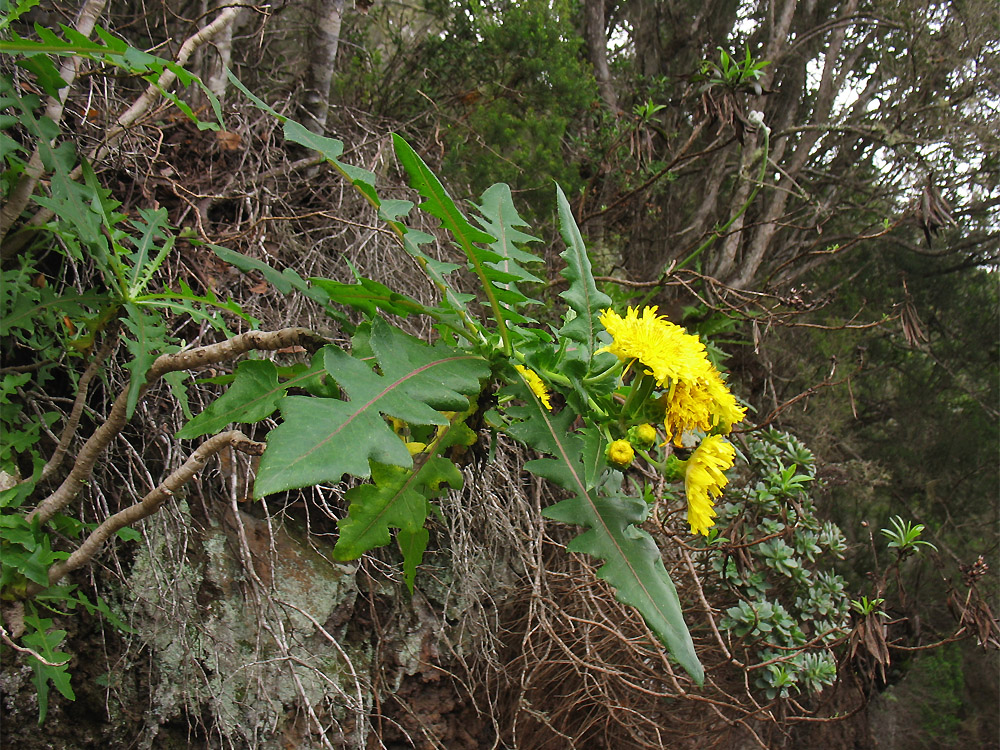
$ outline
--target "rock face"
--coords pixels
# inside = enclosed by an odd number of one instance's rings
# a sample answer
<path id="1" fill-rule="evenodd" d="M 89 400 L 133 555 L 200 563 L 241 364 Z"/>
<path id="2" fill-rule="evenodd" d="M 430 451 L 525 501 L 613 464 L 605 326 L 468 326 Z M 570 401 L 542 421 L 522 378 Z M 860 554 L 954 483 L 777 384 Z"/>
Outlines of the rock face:
<path id="1" fill-rule="evenodd" d="M 484 609 L 514 577 L 502 556 L 482 551 L 460 557 L 445 551 L 429 552 L 412 598 L 401 583 L 392 547 L 361 562 L 340 563 L 331 555 L 337 535 L 295 507 L 267 519 L 258 505 L 215 505 L 193 498 L 172 504 L 143 523 L 142 537 L 115 577 L 99 576 L 101 594 L 132 632 L 115 630 L 105 619 L 74 611 L 55 623 L 70 632 L 64 649 L 74 654 L 71 670 L 77 701 L 70 702 L 50 690 L 48 721 L 39 729 L 32 671 L 19 659 L 5 659 L 0 679 L 4 712 L 3 740 L 18 748 L 256 748 L 366 748 L 374 735 L 387 747 L 428 748 L 426 736 L 457 750 L 492 744 L 493 726 L 477 713 L 473 696 L 452 676 L 468 674 L 468 663 L 497 646 L 492 629 L 482 626 Z M 439 536 L 456 533 L 437 527 Z M 206 518 L 206 504 L 217 509 Z"/>
<path id="2" fill-rule="evenodd" d="M 181 558 L 170 548 L 181 540 L 166 530 L 147 534 L 147 544 L 137 557 L 127 581 L 127 598 L 133 603 L 137 634 L 150 652 L 156 682 L 151 687 L 143 741 L 144 747 L 155 747 L 159 728 L 179 716 L 205 716 L 205 730 L 228 742 L 262 748 L 285 747 L 288 735 L 306 732 L 311 725 L 336 726 L 334 746 L 353 747 L 364 743 L 351 740 L 351 728 L 361 728 L 357 718 L 366 714 L 372 699 L 361 683 L 366 679 L 372 653 L 363 646 L 340 646 L 357 597 L 357 566 L 333 562 L 328 550 L 295 529 L 291 522 L 280 524 L 229 511 L 221 524 L 210 525 L 198 539 L 186 539 L 188 554 Z"/>

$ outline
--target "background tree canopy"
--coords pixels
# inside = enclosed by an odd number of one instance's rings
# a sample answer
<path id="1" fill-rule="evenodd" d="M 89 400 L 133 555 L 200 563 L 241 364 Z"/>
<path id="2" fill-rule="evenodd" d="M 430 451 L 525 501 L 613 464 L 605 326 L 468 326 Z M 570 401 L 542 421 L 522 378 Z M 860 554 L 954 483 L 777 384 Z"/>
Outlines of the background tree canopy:
<path id="1" fill-rule="evenodd" d="M 127 391 L 130 420 L 73 510 L 80 523 L 97 522 L 141 497 L 182 462 L 173 435 L 234 372 L 224 368 L 142 399 L 129 373 L 175 345 L 209 344 L 263 321 L 264 328 L 307 327 L 340 344 L 356 329 L 359 312 L 322 314 L 324 295 L 284 295 L 304 278 L 371 279 L 428 305 L 434 286 L 403 262 L 388 225 L 394 200 L 412 200 L 390 134 L 403 136 L 462 206 L 504 181 L 546 261 L 530 292 L 553 319 L 567 284 L 554 184 L 559 184 L 587 245 L 599 287 L 618 307 L 649 304 L 701 337 L 751 411 L 740 429 L 748 470 L 730 490 L 729 533 L 751 525 L 761 535 L 714 564 L 688 549 L 672 562 L 706 586 L 680 590 L 688 609 L 713 608 L 737 633 L 744 594 L 726 576 L 777 570 L 763 506 L 740 513 L 773 488 L 755 486 L 752 473 L 809 467 L 810 495 L 787 491 L 788 505 L 816 524 L 836 551 L 831 521 L 845 534 L 844 559 L 832 566 L 856 602 L 879 600 L 884 616 L 856 607 L 838 658 L 838 681 L 792 708 L 776 674 L 746 687 L 799 718 L 768 723 L 743 710 L 742 639 L 728 654 L 698 645 L 718 668 L 716 710 L 679 701 L 667 657 L 627 645 L 644 634 L 641 617 L 619 641 L 580 626 L 630 617 L 606 592 L 578 605 L 566 603 L 590 564 L 567 562 L 529 596 L 522 585 L 569 539 L 515 508 L 545 503 L 520 480 L 521 456 L 500 441 L 486 448 L 509 458 L 465 484 L 489 500 L 478 517 L 444 512 L 431 543 L 434 570 L 411 600 L 391 571 L 397 559 L 376 553 L 356 570 L 321 566 L 348 503 L 342 490 L 321 487 L 286 497 L 280 509 L 247 505 L 255 472 L 248 459 L 224 458 L 216 477 L 166 504 L 162 517 L 76 583 L 102 596 L 135 633 L 104 634 L 94 613 L 49 624 L 97 687 L 77 688 L 79 705 L 140 702 L 140 715 L 89 725 L 87 743 L 119 746 L 195 735 L 206 746 L 271 746 L 278 734 L 225 713 L 231 707 L 271 702 L 287 747 L 322 746 L 299 699 L 315 687 L 274 683 L 274 699 L 231 687 L 220 663 L 209 669 L 213 638 L 252 643 L 262 627 L 287 648 L 320 636 L 276 632 L 302 616 L 255 599 L 256 625 L 224 607 L 253 554 L 272 552 L 265 580 L 318 580 L 293 594 L 333 602 L 323 633 L 357 647 L 350 658 L 380 665 L 349 715 L 326 697 L 344 735 L 326 744 L 353 748 L 369 722 L 385 747 L 480 747 L 473 725 L 510 747 L 727 747 L 753 737 L 761 747 L 996 747 L 998 558 L 1000 477 L 1000 162 L 1000 18 L 994 1 L 528 0 L 517 2 L 282 0 L 264 5 L 175 0 L 0 3 L 4 111 L 0 122 L 3 349 L 0 460 L 29 477 L 56 448 L 81 453 L 85 433 L 60 442 L 60 421 L 71 415 L 89 430 L 102 425 L 119 390 Z M 105 262 L 80 249 L 99 212 L 133 260 L 161 241 L 167 247 L 155 272 L 118 275 L 137 295 L 179 291 L 184 301 L 156 319 L 136 313 L 120 326 L 94 312 Z M 25 747 L 73 737 L 74 705 L 52 694 L 56 723 L 37 729 L 31 670 L 13 665 L 4 646 L 5 735 Z M 608 676 L 593 701 L 559 707 L 554 691 L 586 695 L 591 634 L 603 648 L 638 671 Z M 934 547 L 885 547 L 896 517 L 918 525 Z M 429 262 L 455 261 L 455 247 L 425 216 Z M 381 189 L 381 212 L 350 185 L 366 169 Z M 77 52 L 17 48 L 16 41 L 51 42 L 52 33 Z M 331 141 L 294 135 L 285 118 L 344 145 L 331 159 Z M 608 718 L 613 700 L 644 717 L 632 725 Z M 413 334 L 430 339 L 433 327 L 391 307 Z M 123 44 L 118 57 L 86 45 L 104 33 Z M 290 367 L 307 340 L 278 347 L 278 365 Z M 815 595 L 778 579 L 787 603 Z M 182 642 L 197 666 L 164 658 Z M 650 702 L 630 704 L 632 683 L 646 685 Z M 65 527 L 52 539 L 61 551 L 80 530 Z M 183 638 L 164 622 L 197 622 Z M 848 716 L 822 725 L 802 717 Z"/>

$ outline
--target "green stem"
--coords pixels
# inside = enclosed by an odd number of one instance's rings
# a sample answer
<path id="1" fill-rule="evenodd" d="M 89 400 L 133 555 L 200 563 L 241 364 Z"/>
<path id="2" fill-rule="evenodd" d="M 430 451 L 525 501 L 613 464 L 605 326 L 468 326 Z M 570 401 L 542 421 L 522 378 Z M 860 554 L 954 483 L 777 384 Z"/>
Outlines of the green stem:
<path id="1" fill-rule="evenodd" d="M 626 423 L 630 421 L 636 411 L 648 398 L 656 384 L 654 376 L 648 373 L 641 371 L 636 380 L 633 381 L 631 388 L 621 411 L 620 423 L 624 431 Z M 642 367 L 641 361 L 637 366 Z"/>

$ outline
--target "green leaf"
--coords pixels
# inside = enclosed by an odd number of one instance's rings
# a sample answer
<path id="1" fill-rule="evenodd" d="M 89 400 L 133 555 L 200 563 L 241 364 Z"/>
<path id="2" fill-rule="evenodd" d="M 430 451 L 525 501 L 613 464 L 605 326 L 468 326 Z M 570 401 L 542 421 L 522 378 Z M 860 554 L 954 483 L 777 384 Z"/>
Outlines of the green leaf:
<path id="1" fill-rule="evenodd" d="M 75 700 L 67 667 L 70 654 L 56 650 L 66 636 L 66 630 L 53 630 L 53 624 L 51 619 L 40 617 L 32 610 L 24 616 L 24 621 L 29 631 L 22 638 L 23 643 L 47 661 L 58 666 L 50 666 L 29 655 L 28 660 L 34 672 L 34 683 L 38 694 L 39 710 L 39 724 L 43 723 L 47 714 L 49 686 L 50 681 L 65 698 Z"/>
<path id="2" fill-rule="evenodd" d="M 186 371 L 175 371 L 162 374 L 162 378 L 168 385 L 174 398 L 180 407 L 185 418 L 189 420 L 193 418 L 190 408 L 187 385 L 185 381 L 192 375 Z"/>
<path id="3" fill-rule="evenodd" d="M 134 357 L 124 366 L 131 372 L 126 405 L 126 418 L 130 419 L 137 403 L 140 390 L 145 383 L 147 374 L 157 356 L 163 352 L 166 345 L 166 328 L 162 318 L 145 312 L 139 307 L 131 303 L 125 303 L 124 308 L 126 314 L 122 321 L 133 337 L 124 336 L 125 344 Z"/>
<path id="4" fill-rule="evenodd" d="M 179 280 L 179 291 L 167 288 L 165 292 L 157 294 L 145 294 L 135 298 L 134 302 L 143 306 L 169 309 L 180 315 L 186 314 L 191 316 L 194 320 L 206 322 L 229 337 L 233 335 L 226 325 L 224 319 L 216 314 L 223 311 L 231 313 L 247 321 L 256 328 L 260 322 L 244 312 L 239 304 L 230 297 L 224 302 L 210 289 L 203 295 L 196 294 L 183 280 Z"/>
<path id="5" fill-rule="evenodd" d="M 484 270 L 497 289 L 498 300 L 507 310 L 507 320 L 512 323 L 523 323 L 530 321 L 515 310 L 529 304 L 539 304 L 537 300 L 526 297 L 516 286 L 516 282 L 542 283 L 541 279 L 524 269 L 521 263 L 541 263 L 541 258 L 520 249 L 517 245 L 540 240 L 518 229 L 527 225 L 516 211 L 509 186 L 501 183 L 493 185 L 482 194 L 482 204 L 476 207 L 483 216 L 478 220 L 485 230 L 498 239 L 490 244 L 490 249 L 501 259 L 494 261 L 484 261 Z"/>
<path id="6" fill-rule="evenodd" d="M 140 238 L 134 242 L 136 250 L 130 258 L 132 266 L 128 289 L 130 298 L 142 292 L 173 247 L 175 239 L 168 221 L 167 208 L 161 208 L 156 210 L 146 209 L 138 209 L 142 221 L 131 221 L 132 225 L 142 233 Z M 149 258 L 151 249 L 157 251 L 155 256 L 150 262 Z"/>
<path id="7" fill-rule="evenodd" d="M 567 407 L 556 416 L 546 411 L 525 387 L 518 387 L 528 406 L 511 408 L 508 413 L 518 420 L 508 430 L 517 440 L 555 457 L 531 461 L 524 467 L 530 472 L 555 483 L 572 493 L 570 497 L 544 509 L 542 514 L 556 521 L 584 526 L 589 529 L 568 544 L 569 551 L 586 553 L 604 561 L 597 575 L 613 586 L 618 600 L 639 610 L 651 629 L 697 684 L 703 684 L 704 673 L 683 618 L 683 613 L 676 590 L 663 564 L 661 554 L 651 536 L 639 527 L 646 517 L 648 506 L 642 499 L 621 496 L 613 479 L 593 487 L 581 458 L 585 451 L 585 442 L 571 431 L 576 415 Z"/>
<path id="8" fill-rule="evenodd" d="M 429 540 L 429 531 L 425 528 L 421 528 L 414 531 L 406 529 L 400 529 L 397 533 L 397 544 L 404 558 L 404 580 L 411 594 L 414 592 L 416 572 L 417 567 L 421 561 Z"/>
<path id="9" fill-rule="evenodd" d="M 140 533 L 135 529 L 131 527 L 124 527 L 116 532 L 117 537 L 124 542 L 140 541 L 142 537 Z"/>
<path id="10" fill-rule="evenodd" d="M 68 316 L 74 319 L 79 320 L 89 315 L 85 307 L 96 308 L 108 302 L 107 294 L 90 291 L 82 293 L 71 292 L 59 294 L 47 287 L 36 291 L 20 291 L 13 300 L 13 307 L 0 316 L 0 336 L 7 336 L 14 328 L 32 332 L 36 327 L 40 317 L 51 313 Z"/>
<path id="11" fill-rule="evenodd" d="M 414 425 L 445 425 L 449 422 L 440 412 L 467 409 L 470 395 L 479 395 L 480 381 L 490 374 L 485 359 L 441 345 L 429 346 L 378 319 L 373 322 L 370 344 L 381 373 L 374 372 L 370 365 L 332 346 L 324 347 L 325 366 L 330 375 L 340 384 L 350 400 L 288 396 L 280 405 L 284 423 L 270 432 L 255 486 L 256 497 L 293 488 L 339 482 L 345 473 L 364 478 L 370 475 L 369 461 L 409 468 L 413 462 L 404 444 L 382 418 L 384 414 Z"/>
<path id="12" fill-rule="evenodd" d="M 297 387 L 312 391 L 322 381 L 327 379 L 328 375 L 319 357 L 315 357 L 312 367 L 300 367 L 294 374 L 282 373 L 271 360 L 247 360 L 239 363 L 233 380 L 228 390 L 176 433 L 177 439 L 192 439 L 208 434 L 218 433 L 233 423 L 249 424 L 259 422 L 274 413 L 289 388 Z"/>
<path id="13" fill-rule="evenodd" d="M 11 8 L 11 0 L 6 0 L 3 4 L 3 14 L 0 18 L 0 32 L 4 32 L 10 24 L 30 9 L 38 5 L 41 0 L 18 0 Z"/>
<path id="14" fill-rule="evenodd" d="M 60 89 L 65 88 L 67 84 L 60 76 L 59 71 L 52 59 L 47 56 L 40 55 L 19 60 L 15 63 L 20 67 L 34 74 L 37 82 L 49 97 L 58 97 Z"/>
<path id="15" fill-rule="evenodd" d="M 351 307 L 364 313 L 369 317 L 374 317 L 380 309 L 388 313 L 405 317 L 415 313 L 429 314 L 433 311 L 409 296 L 395 292 L 381 283 L 362 277 L 358 277 L 358 283 L 350 284 L 323 278 L 310 278 L 310 282 L 328 295 L 331 301 Z"/>
<path id="16" fill-rule="evenodd" d="M 497 241 L 496 237 L 474 227 L 458 208 L 439 180 L 404 139 L 394 133 L 393 141 L 397 157 L 409 175 L 411 185 L 426 199 L 419 207 L 441 220 L 443 226 L 448 229 L 468 259 L 470 269 L 478 276 L 504 344 L 504 350 L 510 354 L 511 348 L 507 327 L 508 311 L 501 303 L 501 299 L 512 303 L 519 298 L 526 300 L 522 295 L 512 293 L 505 285 L 519 277 L 499 271 L 497 267 L 510 260 L 481 244 L 491 245 Z"/>
<path id="17" fill-rule="evenodd" d="M 25 577 L 41 586 L 45 587 L 49 585 L 48 571 L 52 564 L 59 558 L 69 556 L 64 553 L 52 552 L 48 536 L 44 536 L 41 544 L 35 547 L 31 555 L 24 559 L 19 567 Z"/>
<path id="18" fill-rule="evenodd" d="M 232 423 L 255 423 L 268 417 L 276 410 L 287 389 L 288 384 L 279 384 L 276 365 L 269 360 L 248 360 L 238 364 L 234 381 L 228 390 L 176 433 L 177 439 L 192 439 L 208 434 L 218 433 Z"/>
<path id="19" fill-rule="evenodd" d="M 476 434 L 465 424 L 463 415 L 446 427 L 438 428 L 437 435 L 425 452 L 417 455 L 414 470 L 372 464 L 373 485 L 364 485 L 349 490 L 346 496 L 350 502 L 348 516 L 339 523 L 341 536 L 333 552 L 340 560 L 356 559 L 369 550 L 389 543 L 391 527 L 398 529 L 397 542 L 404 558 L 404 578 L 412 594 L 416 570 L 427 544 L 428 534 L 423 527 L 430 506 L 429 499 L 439 496 L 446 485 L 459 490 L 464 482 L 461 473 L 451 461 L 436 454 L 452 445 L 470 445 L 476 441 Z"/>
<path id="20" fill-rule="evenodd" d="M 249 257 L 240 253 L 218 245 L 208 245 L 222 260 L 245 272 L 258 271 L 264 276 L 265 280 L 276 288 L 281 293 L 286 295 L 291 293 L 294 289 L 309 296 L 309 285 L 293 269 L 285 269 L 280 272 L 261 260 Z"/>
<path id="21" fill-rule="evenodd" d="M 561 233 L 567 246 L 561 256 L 568 264 L 561 274 L 569 283 L 568 289 L 559 295 L 567 301 L 572 313 L 567 315 L 559 334 L 560 338 L 566 337 L 581 345 L 576 356 L 589 363 L 594 351 L 599 348 L 597 333 L 603 329 L 599 321 L 600 310 L 611 306 L 612 300 L 597 288 L 593 276 L 592 267 L 583 238 L 574 218 L 568 200 L 557 184 L 557 199 Z"/>
<path id="22" fill-rule="evenodd" d="M 446 483 L 456 489 L 462 486 L 462 473 L 448 460 L 439 456 L 431 456 L 415 471 L 399 467 L 371 462 L 371 475 L 374 483 L 353 488 L 345 495 L 350 502 L 348 516 L 339 522 L 340 538 L 334 550 L 335 556 L 342 561 L 356 559 L 369 550 L 390 543 L 390 528 L 400 529 L 397 540 L 404 555 L 404 573 L 408 587 L 412 591 L 416 568 L 426 547 L 427 537 L 424 525 L 430 506 L 428 499 L 440 493 L 442 484 Z"/>

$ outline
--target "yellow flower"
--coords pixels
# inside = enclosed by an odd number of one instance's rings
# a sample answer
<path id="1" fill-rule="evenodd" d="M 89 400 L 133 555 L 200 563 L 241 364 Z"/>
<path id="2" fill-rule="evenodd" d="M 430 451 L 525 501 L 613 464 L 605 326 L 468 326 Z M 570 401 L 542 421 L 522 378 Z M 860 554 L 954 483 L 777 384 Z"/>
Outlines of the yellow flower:
<path id="1" fill-rule="evenodd" d="M 708 359 L 705 348 L 700 339 L 656 314 L 657 307 L 645 307 L 641 314 L 637 308 L 629 307 L 624 318 L 610 309 L 603 310 L 600 320 L 613 338 L 613 343 L 598 351 L 611 351 L 623 361 L 638 360 L 654 378 L 658 386 L 668 392 L 659 399 L 664 409 L 664 425 L 668 440 L 672 439 L 680 447 L 683 432 L 696 429 L 708 432 L 718 427 L 726 433 L 745 416 L 745 408 L 741 407 L 726 386 L 719 373 Z"/>
<path id="2" fill-rule="evenodd" d="M 619 468 L 626 468 L 634 461 L 634 450 L 631 444 L 626 440 L 615 440 L 609 444 L 606 453 L 608 460 L 614 465 Z"/>
<path id="3" fill-rule="evenodd" d="M 526 367 L 519 365 L 515 365 L 515 369 L 520 373 L 531 390 L 547 410 L 551 411 L 552 407 L 549 396 L 548 390 L 541 378 L 533 371 Z"/>
<path id="4" fill-rule="evenodd" d="M 730 432 L 732 425 L 740 422 L 745 418 L 746 408 L 740 405 L 726 386 L 719 373 L 713 367 L 705 378 L 705 387 L 712 401 L 711 416 L 711 427 L 722 426 L 726 435 Z"/>
<path id="5" fill-rule="evenodd" d="M 667 321 L 664 317 L 656 315 L 657 307 L 646 306 L 640 315 L 638 309 L 629 307 L 624 319 L 611 309 L 604 310 L 599 319 L 613 338 L 613 343 L 599 351 L 610 351 L 622 361 L 638 359 L 661 387 L 667 387 L 670 381 L 693 380 L 701 376 L 710 365 L 705 354 L 705 347 L 698 338 L 685 332 L 683 328 Z"/>
<path id="6" fill-rule="evenodd" d="M 700 385 L 681 382 L 657 400 L 664 408 L 664 426 L 668 441 L 672 438 L 676 446 L 682 447 L 682 433 L 694 429 L 700 429 L 707 432 L 711 429 L 711 417 L 712 401 L 708 390 Z"/>
<path id="7" fill-rule="evenodd" d="M 729 482 L 724 472 L 733 466 L 736 448 L 722 437 L 715 435 L 705 437 L 686 463 L 685 472 L 685 490 L 688 502 L 688 512 L 687 517 L 692 533 L 707 535 L 709 528 L 715 525 L 716 512 L 714 508 L 714 499 L 722 495 L 722 488 Z"/>

